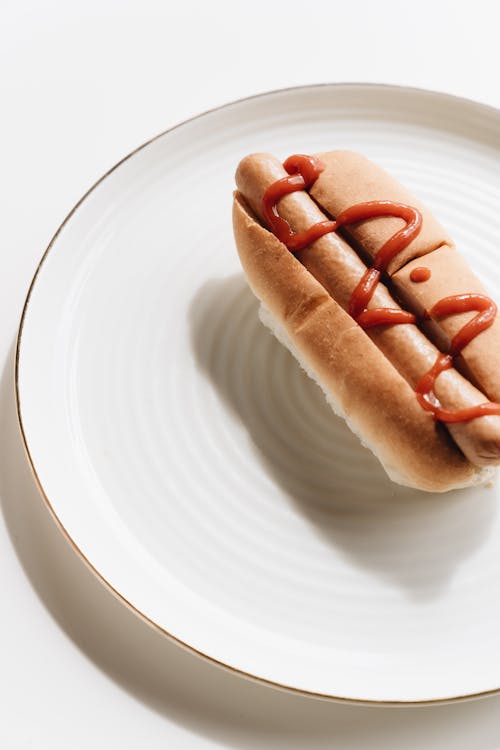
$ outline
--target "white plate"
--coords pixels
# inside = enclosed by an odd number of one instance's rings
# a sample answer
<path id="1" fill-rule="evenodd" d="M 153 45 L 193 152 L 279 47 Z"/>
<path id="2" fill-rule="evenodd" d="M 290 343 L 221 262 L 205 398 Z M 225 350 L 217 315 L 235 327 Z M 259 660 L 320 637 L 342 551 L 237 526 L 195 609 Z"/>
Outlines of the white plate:
<path id="1" fill-rule="evenodd" d="M 214 660 L 261 680 L 317 695 L 366 701 L 434 701 L 495 690 L 500 684 L 500 528 L 496 486 L 431 497 L 390 484 L 376 461 L 327 408 L 320 391 L 258 322 L 255 303 L 240 272 L 232 235 L 230 214 L 234 167 L 246 152 L 268 150 L 279 155 L 345 147 L 361 151 L 386 166 L 435 209 L 463 251 L 498 296 L 500 217 L 500 112 L 474 103 L 424 91 L 365 85 L 324 85 L 276 92 L 234 103 L 200 116 L 157 137 L 123 161 L 90 191 L 58 231 L 37 273 L 24 313 L 18 355 L 18 401 L 27 448 L 42 490 L 65 532 L 102 579 L 143 616 L 178 640 Z"/>

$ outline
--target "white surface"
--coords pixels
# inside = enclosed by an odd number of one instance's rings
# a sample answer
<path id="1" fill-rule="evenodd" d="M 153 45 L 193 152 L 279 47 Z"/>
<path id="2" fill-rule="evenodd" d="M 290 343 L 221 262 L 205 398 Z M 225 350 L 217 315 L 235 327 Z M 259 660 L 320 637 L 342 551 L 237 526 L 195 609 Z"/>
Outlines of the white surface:
<path id="1" fill-rule="evenodd" d="M 420 2 L 419 13 L 399 18 L 400 3 L 352 3 L 350 11 L 342 4 L 318 3 L 316 13 L 304 12 L 302 3 L 286 3 L 270 17 L 268 4 L 211 3 L 204 11 L 185 3 L 185 10 L 169 14 L 165 3 L 88 3 L 84 4 L 3 4 L 2 33 L 2 200 L 1 355 L 8 358 L 24 294 L 40 252 L 69 208 L 101 173 L 142 141 L 179 119 L 225 100 L 266 89 L 321 80 L 374 80 L 426 86 L 482 99 L 498 106 L 498 11 L 495 3 Z M 4 747 L 86 748 L 91 744 L 124 748 L 283 747 L 292 748 L 496 748 L 500 746 L 500 699 L 494 698 L 461 705 L 419 709 L 367 709 L 325 704 L 269 690 L 240 680 L 180 651 L 136 620 L 97 583 L 67 546 L 40 502 L 22 456 L 12 405 L 11 360 L 2 386 L 2 446 L 0 476 L 5 525 L 1 538 L 1 582 L 4 599 L 2 626 L 2 682 L 0 736 Z M 283 65 L 278 55 L 298 45 L 318 18 L 317 43 L 313 51 Z M 359 24 L 359 9 L 369 12 L 368 24 Z M 330 15 L 341 32 L 322 22 Z M 396 34 L 403 29 L 407 35 L 401 43 Z"/>
<path id="2" fill-rule="evenodd" d="M 28 446 L 42 487 L 69 536 L 107 582 L 139 611 L 182 642 L 233 668 L 278 684 L 319 694 L 362 700 L 427 701 L 499 689 L 500 657 L 496 646 L 500 627 L 500 529 L 497 485 L 430 496 L 391 483 L 376 460 L 330 410 L 319 389 L 259 323 L 256 300 L 247 288 L 234 247 L 230 213 L 234 169 L 241 156 L 255 149 L 282 154 L 323 151 L 330 143 L 362 152 L 388 168 L 435 210 L 475 269 L 488 282 L 494 298 L 500 296 L 500 270 L 493 261 L 500 225 L 494 203 L 500 203 L 500 112 L 446 96 L 387 86 L 313 86 L 266 95 L 220 108 L 159 137 L 124 162 L 93 190 L 59 233 L 37 276 L 23 325 L 19 361 L 20 407 Z"/>

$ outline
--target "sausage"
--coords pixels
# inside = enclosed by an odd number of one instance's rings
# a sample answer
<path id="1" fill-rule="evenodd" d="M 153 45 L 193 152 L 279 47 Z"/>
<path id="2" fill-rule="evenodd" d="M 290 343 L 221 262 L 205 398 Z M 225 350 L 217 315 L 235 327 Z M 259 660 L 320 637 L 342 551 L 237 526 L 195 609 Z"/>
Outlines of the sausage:
<path id="1" fill-rule="evenodd" d="M 310 194 L 329 216 L 334 218 L 349 205 L 372 200 L 393 200 L 416 207 L 421 211 L 423 218 L 422 231 L 410 245 L 389 264 L 388 270 L 394 290 L 407 309 L 419 315 L 431 311 L 439 300 L 448 296 L 475 293 L 487 296 L 487 291 L 456 248 L 452 240 L 428 210 L 400 184 L 380 167 L 361 155 L 347 151 L 334 151 L 318 154 L 325 168 L 310 190 Z M 492 325 L 469 343 L 455 360 L 455 366 L 491 400 L 500 402 L 500 320 L 497 315 Z M 345 235 L 363 252 L 373 259 L 386 240 L 405 224 L 401 219 L 384 217 L 370 220 L 345 228 Z M 476 315 L 473 311 L 444 317 L 431 314 L 431 321 L 425 328 L 427 334 L 441 350 L 448 351 L 454 336 L 463 325 Z M 430 278 L 423 283 L 414 283 L 410 277 L 413 270 L 422 266 L 431 270 Z"/>

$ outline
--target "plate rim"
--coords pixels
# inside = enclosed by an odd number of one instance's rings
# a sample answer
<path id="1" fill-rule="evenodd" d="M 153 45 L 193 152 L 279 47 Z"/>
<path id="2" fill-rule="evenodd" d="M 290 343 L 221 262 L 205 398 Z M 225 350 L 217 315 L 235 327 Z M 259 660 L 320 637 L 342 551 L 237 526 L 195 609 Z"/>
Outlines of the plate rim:
<path id="1" fill-rule="evenodd" d="M 408 700 L 383 700 L 348 697 L 313 691 L 283 684 L 251 673 L 219 660 L 177 637 L 142 611 L 115 588 L 93 564 L 76 543 L 60 519 L 40 480 L 30 449 L 22 417 L 19 377 L 23 329 L 27 318 L 31 297 L 44 263 L 56 242 L 59 235 L 75 213 L 96 188 L 123 164 L 151 144 L 171 132 L 213 113 L 235 105 L 273 95 L 319 88 L 364 88 L 388 90 L 401 93 L 406 92 L 429 95 L 468 105 L 474 105 L 499 116 L 500 108 L 476 99 L 424 87 L 375 82 L 348 81 L 310 83 L 262 91 L 219 104 L 182 120 L 151 137 L 129 152 L 102 174 L 71 208 L 53 234 L 36 267 L 25 297 L 16 336 L 14 366 L 15 406 L 24 449 L 33 477 L 44 502 L 60 531 L 75 552 L 102 585 L 124 605 L 147 624 L 184 649 L 210 662 L 216 666 L 255 682 L 291 693 L 333 702 L 369 706 L 420 706 L 443 705 L 491 696 L 500 694 L 500 686 L 487 690 L 434 699 Z"/>

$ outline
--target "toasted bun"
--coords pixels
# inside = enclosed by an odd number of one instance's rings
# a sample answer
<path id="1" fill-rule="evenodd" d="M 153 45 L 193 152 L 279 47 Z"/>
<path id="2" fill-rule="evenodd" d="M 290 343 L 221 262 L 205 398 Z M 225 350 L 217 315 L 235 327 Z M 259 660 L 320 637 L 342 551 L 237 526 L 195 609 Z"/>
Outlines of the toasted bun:
<path id="1" fill-rule="evenodd" d="M 378 458 L 393 481 L 426 491 L 441 492 L 484 482 L 491 476 L 490 470 L 473 467 L 455 446 L 442 426 L 420 407 L 411 388 L 360 327 L 329 295 L 321 285 L 275 236 L 260 225 L 252 214 L 241 194 L 236 192 L 233 207 L 233 225 L 238 252 L 250 286 L 265 308 L 263 319 L 277 336 L 293 353 L 308 373 L 321 387 L 334 411 L 345 419 L 352 430 Z"/>

